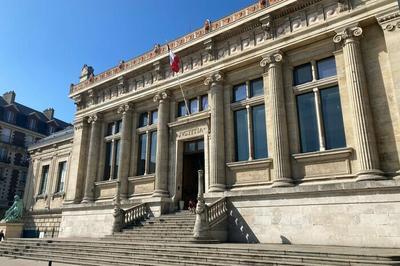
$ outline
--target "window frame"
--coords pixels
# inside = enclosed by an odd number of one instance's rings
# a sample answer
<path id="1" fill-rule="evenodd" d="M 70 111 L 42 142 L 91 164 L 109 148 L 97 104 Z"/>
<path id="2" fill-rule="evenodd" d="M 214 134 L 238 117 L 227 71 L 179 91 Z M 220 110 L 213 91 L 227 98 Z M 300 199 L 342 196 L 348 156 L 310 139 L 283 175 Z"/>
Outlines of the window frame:
<path id="1" fill-rule="evenodd" d="M 117 141 L 120 141 L 121 137 L 121 126 L 122 124 L 121 119 L 110 121 L 110 122 L 106 123 L 105 135 L 103 139 L 104 141 L 103 146 L 104 144 L 104 166 L 102 170 L 102 181 L 114 180 L 118 178 L 118 173 L 115 169 L 116 165 L 115 160 L 117 157 L 116 150 L 117 152 Z M 111 147 L 110 153 L 110 159 L 111 165 L 108 165 L 107 158 L 107 147 L 110 143 Z M 109 171 L 106 171 L 107 167 L 111 167 Z M 109 130 L 111 124 L 111 135 Z"/>
<path id="2" fill-rule="evenodd" d="M 65 184 L 67 172 L 67 168 L 68 164 L 67 165 L 67 160 L 61 160 L 63 161 L 59 161 L 57 167 L 57 177 L 56 188 L 55 192 L 57 193 L 61 193 L 65 192 Z M 64 168 L 60 168 L 61 164 L 65 165 L 64 166 Z M 61 175 L 64 173 L 64 176 Z M 60 171 L 63 170 L 63 172 Z"/>
<path id="3" fill-rule="evenodd" d="M 151 149 L 154 145 L 157 146 L 157 143 L 153 144 L 151 138 L 152 134 L 156 134 L 156 143 L 158 137 L 157 133 L 158 123 L 158 109 L 152 109 L 151 111 L 142 112 L 139 114 L 139 118 L 141 114 L 147 113 L 149 123 L 145 126 L 141 126 L 139 120 L 138 122 L 135 134 L 137 138 L 137 144 L 134 148 L 137 154 L 136 159 L 135 165 L 136 164 L 135 176 L 144 176 L 155 173 L 156 162 L 154 165 L 154 172 L 150 168 L 150 163 Z M 141 158 L 140 157 L 141 151 L 140 138 L 141 134 L 146 136 L 145 150 L 146 149 L 145 155 L 145 159 L 143 173 L 139 172 L 139 166 Z M 157 123 L 152 123 L 151 119 L 154 112 L 157 112 Z"/>
<path id="4" fill-rule="evenodd" d="M 194 97 L 192 97 L 188 99 L 186 99 L 188 106 L 190 112 L 191 107 L 191 103 L 192 101 L 196 101 L 197 103 L 197 109 L 195 112 L 191 112 L 190 115 L 192 115 L 200 113 L 207 111 L 209 111 L 209 99 L 208 94 L 201 94 Z M 178 101 L 176 105 L 176 116 L 178 119 L 181 118 L 188 116 L 186 108 L 185 101 L 183 100 L 179 101 Z M 207 100 L 207 107 L 205 108 L 203 108 L 203 99 L 206 98 Z M 183 107 L 184 113 L 181 113 L 181 106 Z"/>
<path id="5" fill-rule="evenodd" d="M 38 195 L 45 195 L 47 191 L 48 181 L 49 180 L 50 164 L 46 164 L 41 167 L 40 184 L 39 183 Z M 47 169 L 47 175 L 45 179 L 44 173 L 44 169 Z"/>

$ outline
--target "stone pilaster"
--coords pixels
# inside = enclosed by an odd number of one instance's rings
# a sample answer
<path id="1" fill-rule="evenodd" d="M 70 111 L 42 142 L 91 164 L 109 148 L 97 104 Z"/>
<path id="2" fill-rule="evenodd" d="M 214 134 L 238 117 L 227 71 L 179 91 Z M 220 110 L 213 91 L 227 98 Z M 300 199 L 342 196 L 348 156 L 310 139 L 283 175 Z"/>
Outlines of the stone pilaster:
<path id="1" fill-rule="evenodd" d="M 157 139 L 156 165 L 155 174 L 155 189 L 152 197 L 166 197 L 169 195 L 168 188 L 168 169 L 169 131 L 168 127 L 169 117 L 169 97 L 168 93 L 164 91 L 155 95 L 153 100 L 159 104 L 158 111 Z"/>
<path id="2" fill-rule="evenodd" d="M 130 153 L 132 129 L 132 109 L 128 103 L 121 105 L 116 112 L 122 116 L 121 141 L 120 144 L 120 153 L 118 165 L 119 165 L 117 176 L 118 180 L 120 184 L 120 195 L 122 200 L 126 200 L 128 197 L 128 179 L 129 173 Z"/>
<path id="3" fill-rule="evenodd" d="M 96 172 L 99 156 L 99 148 L 101 127 L 100 114 L 94 114 L 88 118 L 87 122 L 91 125 L 90 134 L 88 153 L 88 157 L 89 159 L 87 163 L 85 188 L 84 197 L 82 203 L 92 202 L 94 199 L 94 183 L 96 179 L 97 170 Z"/>
<path id="4" fill-rule="evenodd" d="M 266 123 L 267 127 L 271 127 L 272 136 L 270 136 L 270 143 L 272 143 L 272 147 L 270 147 L 271 155 L 269 156 L 273 158 L 273 187 L 283 187 L 292 185 L 289 153 L 285 106 L 284 91 L 282 69 L 282 63 L 283 57 L 280 52 L 277 52 L 263 56 L 260 66 L 265 68 L 266 72 L 264 76 L 264 83 L 269 85 L 264 89 L 265 97 Z M 268 121 L 272 121 L 269 126 Z"/>
<path id="5" fill-rule="evenodd" d="M 216 72 L 207 77 L 204 82 L 205 85 L 210 87 L 210 98 L 209 102 L 211 113 L 211 123 L 210 157 L 209 192 L 219 192 L 224 191 L 225 187 L 225 150 L 224 131 L 223 96 L 224 98 L 222 85 L 223 77 L 220 72 Z"/>
<path id="6" fill-rule="evenodd" d="M 352 112 L 355 142 L 355 147 L 358 163 L 359 161 L 359 169 L 357 181 L 382 179 L 382 173 L 379 169 L 379 161 L 372 118 L 368 96 L 365 73 L 361 55 L 360 44 L 358 39 L 362 34 L 362 27 L 355 26 L 339 31 L 333 39 L 334 43 L 342 44 L 345 63 L 345 69 L 347 86 L 349 93 Z"/>

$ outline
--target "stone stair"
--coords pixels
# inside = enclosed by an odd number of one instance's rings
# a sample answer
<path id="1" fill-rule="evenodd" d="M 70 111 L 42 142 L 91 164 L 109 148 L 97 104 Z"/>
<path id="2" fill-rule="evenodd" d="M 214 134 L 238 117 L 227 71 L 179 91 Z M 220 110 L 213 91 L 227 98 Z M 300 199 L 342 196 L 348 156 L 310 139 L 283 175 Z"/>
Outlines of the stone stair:
<path id="1" fill-rule="evenodd" d="M 19 258 L 42 261 L 48 261 L 78 265 L 144 265 L 148 266 L 163 265 L 202 265 L 206 266 L 267 265 L 296 265 L 300 266 L 343 265 L 400 265 L 400 250 L 370 249 L 340 247 L 251 244 L 203 244 L 193 243 L 192 232 L 195 216 L 186 212 L 166 215 L 157 218 L 152 218 L 136 226 L 125 229 L 121 232 L 99 239 L 10 239 L 0 243 L 0 256 Z"/>

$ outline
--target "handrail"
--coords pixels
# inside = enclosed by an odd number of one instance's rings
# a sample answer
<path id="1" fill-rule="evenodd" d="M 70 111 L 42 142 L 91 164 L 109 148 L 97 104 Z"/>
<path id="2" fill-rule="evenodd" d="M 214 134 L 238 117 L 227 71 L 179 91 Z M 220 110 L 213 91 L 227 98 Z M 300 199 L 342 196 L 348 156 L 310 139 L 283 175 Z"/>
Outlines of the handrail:
<path id="1" fill-rule="evenodd" d="M 125 210 L 122 210 L 122 223 L 123 228 L 130 225 L 136 224 L 148 217 L 149 211 L 149 209 L 146 203 L 142 203 Z"/>
<path id="2" fill-rule="evenodd" d="M 227 201 L 226 197 L 223 197 L 208 206 L 207 204 L 207 221 L 210 228 L 216 225 L 222 221 L 227 217 L 228 208 L 227 207 Z"/>

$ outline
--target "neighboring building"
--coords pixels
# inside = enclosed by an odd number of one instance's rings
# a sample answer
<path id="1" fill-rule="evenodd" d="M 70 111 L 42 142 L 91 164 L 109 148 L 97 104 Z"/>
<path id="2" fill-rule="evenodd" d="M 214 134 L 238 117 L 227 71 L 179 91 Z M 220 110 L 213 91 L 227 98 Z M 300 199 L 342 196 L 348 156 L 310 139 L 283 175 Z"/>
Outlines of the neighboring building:
<path id="1" fill-rule="evenodd" d="M 15 101 L 16 95 L 14 91 L 4 93 L 0 100 L 0 217 L 2 217 L 2 213 L 13 203 L 15 195 L 23 196 L 26 178 L 27 177 L 29 162 L 29 155 L 27 152 L 27 146 L 42 138 L 62 129 L 69 125 L 61 120 L 54 118 L 54 109 L 50 108 L 40 112 L 25 106 Z"/>
<path id="2" fill-rule="evenodd" d="M 71 129 L 61 137 L 50 138 L 30 148 L 33 162 L 29 178 L 32 191 L 26 194 L 25 201 L 34 216 L 29 230 L 59 231 L 59 237 L 97 237 L 113 233 L 114 200 L 120 196 L 124 209 L 139 203 L 147 203 L 155 216 L 175 211 L 181 200 L 187 201 L 197 196 L 197 169 L 204 169 L 205 197 L 209 203 L 225 196 L 229 202 L 228 240 L 248 242 L 400 247 L 400 234 L 398 223 L 400 216 L 400 49 L 400 16 L 397 0 L 270 0 L 257 3 L 215 22 L 206 22 L 204 27 L 168 44 L 182 58 L 179 78 L 171 72 L 166 45 L 156 47 L 149 52 L 97 75 L 93 74 L 93 68 L 84 65 L 79 84 L 71 85 L 69 96 L 77 105 L 73 136 Z M 34 227 L 47 215 L 56 215 L 58 220 Z M 58 198 L 60 180 L 66 180 L 62 198 Z M 180 83 L 188 101 L 189 116 L 182 96 Z"/>

